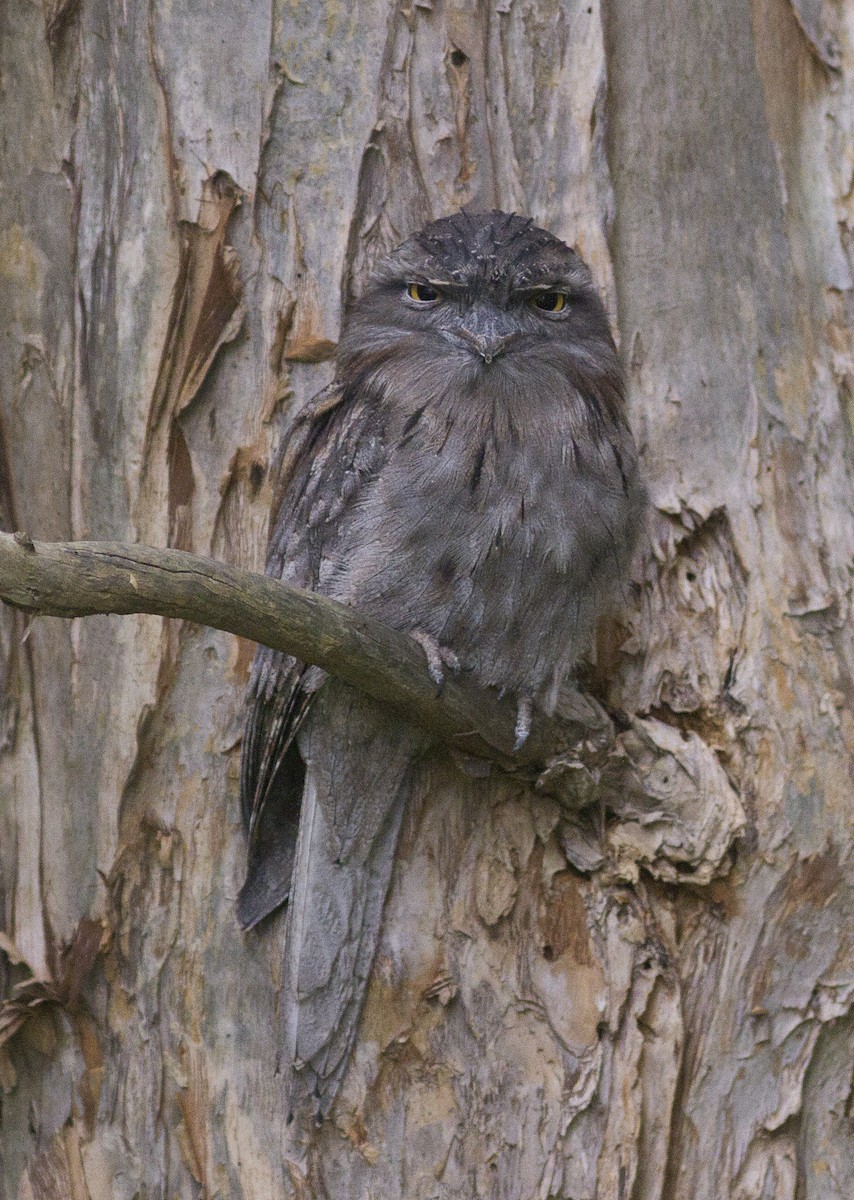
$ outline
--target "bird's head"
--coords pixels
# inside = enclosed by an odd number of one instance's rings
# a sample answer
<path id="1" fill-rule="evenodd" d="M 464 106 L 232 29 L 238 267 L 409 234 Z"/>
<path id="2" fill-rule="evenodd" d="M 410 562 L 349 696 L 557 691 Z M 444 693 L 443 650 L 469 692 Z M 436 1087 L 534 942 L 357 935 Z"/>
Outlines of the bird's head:
<path id="1" fill-rule="evenodd" d="M 527 372 L 534 370 L 567 378 L 577 388 L 584 388 L 588 376 L 602 377 L 603 368 L 613 384 L 608 390 L 620 390 L 620 372 L 606 313 L 587 266 L 572 248 L 522 216 L 496 211 L 484 214 L 460 213 L 431 222 L 377 264 L 361 297 L 350 306 L 339 351 L 339 370 L 344 377 L 355 373 L 384 387 L 394 380 L 394 371 L 406 371 L 409 384 L 416 372 L 427 384 L 433 377 L 463 385 L 482 380 L 524 389 Z"/>

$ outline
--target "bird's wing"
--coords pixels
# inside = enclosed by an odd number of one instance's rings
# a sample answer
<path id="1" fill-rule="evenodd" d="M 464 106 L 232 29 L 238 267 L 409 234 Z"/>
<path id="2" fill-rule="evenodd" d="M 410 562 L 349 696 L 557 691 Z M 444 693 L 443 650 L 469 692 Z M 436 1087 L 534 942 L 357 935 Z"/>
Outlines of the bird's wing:
<path id="1" fill-rule="evenodd" d="M 323 674 L 292 657 L 260 646 L 253 661 L 248 692 L 248 715 L 242 751 L 240 793 L 242 819 L 248 839 L 247 875 L 238 900 L 238 917 L 243 928 L 251 928 L 287 899 L 295 854 L 304 770 L 294 739 L 310 707 Z M 305 589 L 320 590 L 325 547 L 365 481 L 377 470 L 384 451 L 381 438 L 371 428 L 376 412 L 369 396 L 350 393 L 335 383 L 317 395 L 295 424 L 279 466 L 265 573 Z"/>
<path id="2" fill-rule="evenodd" d="M 380 933 L 382 913 L 391 878 L 413 760 L 425 740 L 424 735 L 396 720 L 388 711 L 337 680 L 330 680 L 320 693 L 299 740 L 306 762 L 306 780 L 288 921 L 280 1012 L 283 1067 L 288 1074 L 290 1115 L 323 1119 L 333 1102 L 347 1066 Z"/>

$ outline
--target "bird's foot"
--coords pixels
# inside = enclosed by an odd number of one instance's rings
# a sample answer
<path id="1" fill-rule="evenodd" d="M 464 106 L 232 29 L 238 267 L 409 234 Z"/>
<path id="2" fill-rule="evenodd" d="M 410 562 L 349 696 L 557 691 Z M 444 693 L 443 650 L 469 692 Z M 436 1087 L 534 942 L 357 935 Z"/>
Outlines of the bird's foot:
<path id="1" fill-rule="evenodd" d="M 519 751 L 526 741 L 530 733 L 532 718 L 533 704 L 532 697 L 527 695 L 518 696 L 517 705 L 517 713 L 514 731 L 515 739 L 513 750 L 515 752 Z"/>
<path id="2" fill-rule="evenodd" d="M 416 628 L 411 633 L 411 637 L 421 646 L 426 658 L 429 673 L 440 693 L 445 683 L 445 667 L 455 672 L 460 670 L 460 661 L 456 654 L 447 647 L 441 645 L 435 637 L 420 629 Z"/>

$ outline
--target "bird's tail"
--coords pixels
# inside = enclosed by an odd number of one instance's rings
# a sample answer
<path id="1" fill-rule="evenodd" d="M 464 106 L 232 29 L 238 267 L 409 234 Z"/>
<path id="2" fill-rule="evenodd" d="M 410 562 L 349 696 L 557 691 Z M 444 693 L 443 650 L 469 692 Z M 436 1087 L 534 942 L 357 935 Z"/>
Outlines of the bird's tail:
<path id="1" fill-rule="evenodd" d="M 347 1066 L 380 933 L 382 912 L 391 877 L 407 792 L 406 778 L 424 737 L 410 727 L 395 721 L 386 711 L 344 685 L 330 679 L 318 696 L 299 745 L 306 762 L 306 778 L 288 918 L 280 1018 L 282 1025 L 282 1067 L 290 1073 L 289 1104 L 291 1114 L 322 1119 L 332 1105 Z"/>

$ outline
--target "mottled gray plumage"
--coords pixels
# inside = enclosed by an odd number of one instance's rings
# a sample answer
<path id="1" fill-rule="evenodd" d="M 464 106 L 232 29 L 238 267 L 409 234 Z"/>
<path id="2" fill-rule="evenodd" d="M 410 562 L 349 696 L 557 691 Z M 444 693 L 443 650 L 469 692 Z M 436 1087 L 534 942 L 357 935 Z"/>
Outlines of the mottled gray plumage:
<path id="1" fill-rule="evenodd" d="M 595 616 L 627 566 L 643 506 L 635 449 L 624 415 L 622 376 L 605 313 L 587 268 L 573 250 L 521 217 L 497 213 L 446 217 L 415 234 L 377 267 L 363 296 L 350 307 L 338 353 L 336 378 L 299 421 L 283 459 L 268 554 L 267 573 L 322 592 L 453 651 L 474 679 L 553 709 L 560 685 L 588 648 Z M 242 809 L 250 840 L 249 868 L 239 907 L 244 926 L 255 924 L 291 893 L 282 1006 L 284 1064 L 292 1073 L 292 1105 L 328 1110 L 346 1066 L 379 933 L 381 913 L 391 874 L 410 766 L 421 736 L 352 690 L 285 656 L 260 648 L 254 662 L 242 775 Z"/>

